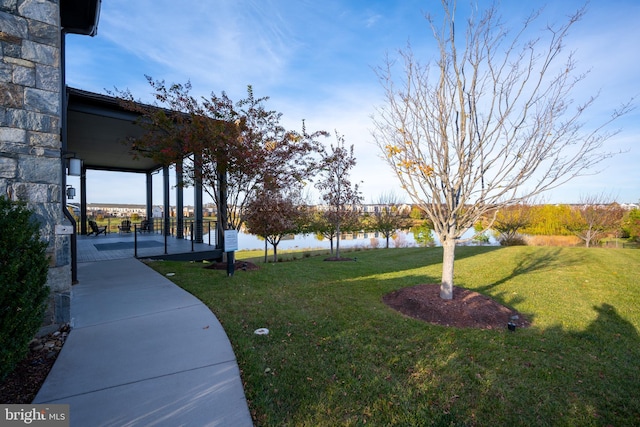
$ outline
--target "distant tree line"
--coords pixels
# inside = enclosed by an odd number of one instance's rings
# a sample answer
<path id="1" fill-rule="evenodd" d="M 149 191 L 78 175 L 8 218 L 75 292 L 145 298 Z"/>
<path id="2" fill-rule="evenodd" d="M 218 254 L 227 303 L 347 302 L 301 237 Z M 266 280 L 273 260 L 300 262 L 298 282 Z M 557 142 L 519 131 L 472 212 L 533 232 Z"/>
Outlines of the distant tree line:
<path id="1" fill-rule="evenodd" d="M 569 236 L 574 235 L 581 239 L 586 247 L 598 245 L 603 238 L 608 237 L 623 238 L 635 241 L 640 241 L 640 212 L 639 208 L 625 209 L 616 202 L 604 202 L 597 196 L 588 196 L 576 205 L 560 204 L 555 205 L 549 204 L 536 205 L 516 204 L 503 208 L 490 214 L 495 218 L 492 228 L 498 235 L 499 242 L 504 245 L 520 245 L 525 244 L 524 235 L 552 235 Z"/>
<path id="2" fill-rule="evenodd" d="M 617 203 L 601 203 L 597 198 L 589 197 L 579 204 L 516 204 L 491 212 L 475 226 L 477 233 L 472 239 L 480 243 L 488 241 L 482 222 L 494 221 L 491 229 L 500 245 L 507 246 L 527 244 L 526 236 L 577 236 L 586 247 L 598 246 L 604 238 L 618 238 L 640 242 L 640 208 L 626 209 Z M 277 206 L 282 202 L 273 197 L 255 205 L 255 217 L 261 219 L 266 227 L 276 224 L 287 224 L 277 239 L 271 237 L 265 240 L 274 246 L 274 260 L 277 260 L 276 246 L 285 234 L 310 234 L 330 242 L 331 254 L 335 253 L 335 243 L 339 235 L 363 232 L 377 233 L 384 242 L 384 247 L 391 248 L 391 241 L 397 238 L 399 231 L 412 231 L 416 244 L 423 246 L 433 246 L 433 226 L 417 206 L 409 206 L 400 202 L 397 195 L 390 193 L 379 196 L 373 212 L 365 212 L 361 206 L 351 205 L 343 216 L 340 225 L 340 233 L 331 218 L 335 213 L 327 206 L 309 206 L 299 199 L 298 204 L 290 203 L 287 208 Z"/>

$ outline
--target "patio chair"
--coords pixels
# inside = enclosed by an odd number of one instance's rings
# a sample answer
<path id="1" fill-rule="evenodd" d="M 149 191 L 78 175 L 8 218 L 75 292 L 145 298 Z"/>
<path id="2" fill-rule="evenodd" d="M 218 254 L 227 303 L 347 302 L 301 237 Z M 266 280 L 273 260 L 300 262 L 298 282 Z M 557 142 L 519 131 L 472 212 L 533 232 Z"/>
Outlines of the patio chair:
<path id="1" fill-rule="evenodd" d="M 123 220 L 121 223 L 118 227 L 120 233 L 130 233 L 131 231 L 131 221 L 129 220 Z"/>
<path id="2" fill-rule="evenodd" d="M 88 236 L 93 235 L 97 236 L 103 233 L 106 237 L 107 226 L 98 226 L 96 222 L 92 220 L 89 220 L 89 226 L 91 230 L 87 235 Z"/>
<path id="3" fill-rule="evenodd" d="M 151 226 L 150 222 L 146 219 L 144 220 L 142 220 L 140 225 L 137 229 L 140 233 L 147 232 L 151 232 Z"/>

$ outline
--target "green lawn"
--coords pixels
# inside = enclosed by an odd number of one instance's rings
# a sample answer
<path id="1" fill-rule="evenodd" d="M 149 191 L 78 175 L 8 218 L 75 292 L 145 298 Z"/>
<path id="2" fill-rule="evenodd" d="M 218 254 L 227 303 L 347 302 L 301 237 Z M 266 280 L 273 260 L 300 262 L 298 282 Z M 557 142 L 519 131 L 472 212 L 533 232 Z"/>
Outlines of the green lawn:
<path id="1" fill-rule="evenodd" d="M 247 398 L 256 425 L 275 426 L 395 425 L 402 426 L 432 425 L 623 426 L 640 424 L 640 250 L 533 247 L 459 247 L 457 253 L 455 284 L 483 293 L 527 315 L 534 325 L 517 331 L 456 329 L 427 324 L 405 317 L 386 307 L 380 300 L 384 294 L 400 287 L 440 281 L 441 248 L 380 249 L 351 252 L 358 262 L 324 262 L 322 256 L 302 257 L 294 261 L 263 265 L 259 271 L 239 271 L 230 279 L 225 272 L 205 269 L 198 263 L 156 262 L 150 264 L 161 273 L 176 272 L 171 279 L 206 303 L 221 321 L 231 341 L 241 370 Z M 254 335 L 253 330 L 264 326 L 271 331 L 267 336 Z"/>

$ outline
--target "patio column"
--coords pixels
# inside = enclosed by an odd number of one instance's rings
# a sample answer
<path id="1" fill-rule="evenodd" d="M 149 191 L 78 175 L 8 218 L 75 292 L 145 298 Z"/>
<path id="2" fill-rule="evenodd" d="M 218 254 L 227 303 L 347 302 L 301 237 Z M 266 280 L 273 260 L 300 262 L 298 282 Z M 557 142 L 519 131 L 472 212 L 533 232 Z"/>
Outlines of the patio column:
<path id="1" fill-rule="evenodd" d="M 176 228 L 176 238 L 183 239 L 184 237 L 184 215 L 183 188 L 184 184 L 183 175 L 183 164 L 182 159 L 176 163 L 176 219 L 177 223 Z"/>
<path id="2" fill-rule="evenodd" d="M 87 202 L 86 179 L 86 167 L 83 165 L 81 169 L 80 184 L 80 235 L 87 235 Z"/>
<path id="3" fill-rule="evenodd" d="M 149 170 L 146 174 L 146 218 L 150 225 L 151 224 L 150 230 L 153 231 L 153 207 L 152 203 L 153 199 L 153 183 L 152 172 Z"/>
<path id="4" fill-rule="evenodd" d="M 202 176 L 202 157 L 199 153 L 194 153 L 194 167 L 198 169 L 194 174 L 194 221 L 195 219 L 194 228 L 194 241 L 197 243 L 203 243 L 203 192 L 201 174 Z"/>
<path id="5" fill-rule="evenodd" d="M 164 166 L 162 170 L 163 170 L 163 205 L 164 215 L 164 230 L 163 234 L 166 236 L 170 235 L 170 191 L 169 174 L 169 170 L 168 166 Z"/>
<path id="6" fill-rule="evenodd" d="M 228 227 L 228 217 L 227 212 L 228 208 L 227 203 L 227 177 L 226 172 L 219 172 L 217 177 L 218 183 L 218 192 L 217 221 L 216 228 L 217 232 L 216 247 L 218 249 L 224 249 L 224 245 L 225 241 L 224 236 L 224 232 Z"/>

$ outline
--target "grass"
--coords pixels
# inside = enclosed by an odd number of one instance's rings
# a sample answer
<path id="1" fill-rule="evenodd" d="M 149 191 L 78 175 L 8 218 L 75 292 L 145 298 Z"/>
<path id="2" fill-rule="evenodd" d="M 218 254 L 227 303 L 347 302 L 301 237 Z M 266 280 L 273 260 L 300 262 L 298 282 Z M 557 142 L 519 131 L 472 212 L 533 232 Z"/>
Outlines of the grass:
<path id="1" fill-rule="evenodd" d="M 294 261 L 262 265 L 261 271 L 239 272 L 229 279 L 224 271 L 209 270 L 196 263 L 156 262 L 151 265 L 161 273 L 176 272 L 172 280 L 202 300 L 217 315 L 232 342 L 256 426 L 412 425 L 523 425 L 596 426 L 640 425 L 640 336 L 640 251 L 541 247 L 459 247 L 457 253 L 455 284 L 483 293 L 528 315 L 534 325 L 518 331 L 457 329 L 428 324 L 405 317 L 386 307 L 380 300 L 384 294 L 400 287 L 439 281 L 442 255 L 441 248 L 375 249 L 351 253 L 358 262 L 324 262 L 322 256 L 301 257 Z M 254 329 L 268 327 L 270 335 L 254 335 Z"/>

